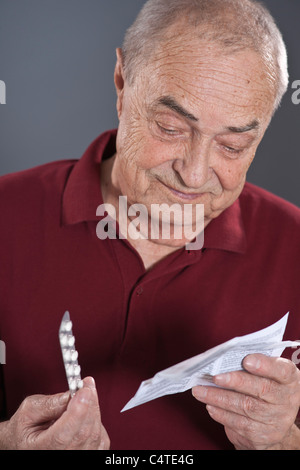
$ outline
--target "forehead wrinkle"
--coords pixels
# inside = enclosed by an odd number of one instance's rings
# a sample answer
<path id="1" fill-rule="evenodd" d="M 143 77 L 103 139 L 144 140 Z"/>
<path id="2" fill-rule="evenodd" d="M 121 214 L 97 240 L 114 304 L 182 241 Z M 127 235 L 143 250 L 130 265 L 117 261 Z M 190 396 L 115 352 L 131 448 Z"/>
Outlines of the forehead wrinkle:
<path id="1" fill-rule="evenodd" d="M 262 77 L 270 82 L 271 80 L 261 60 L 257 55 L 255 51 L 247 50 L 238 51 L 230 54 L 226 53 L 214 44 L 213 46 L 207 45 L 203 40 L 203 50 L 200 48 L 195 48 L 194 41 L 189 44 L 172 45 L 154 54 L 152 65 L 159 76 L 165 68 L 163 75 L 171 74 L 176 77 L 180 73 L 185 77 L 197 77 L 204 80 L 215 80 L 221 84 L 234 85 L 236 89 L 248 88 L 250 83 L 254 86 L 261 88 Z M 253 67 L 245 67 L 245 59 L 247 52 L 250 53 L 255 62 L 254 66 L 257 74 L 253 74 Z M 192 59 L 192 72 L 187 65 L 188 59 Z M 241 58 L 242 62 L 238 63 Z"/>
<path id="2" fill-rule="evenodd" d="M 253 77 L 243 76 L 241 72 L 239 77 L 233 74 L 222 71 L 222 76 L 216 74 L 217 70 L 211 70 L 211 74 L 206 70 L 201 67 L 201 71 L 196 75 L 187 70 L 180 70 L 173 66 L 167 66 L 157 72 L 157 76 L 162 84 L 164 80 L 173 86 L 184 91 L 184 95 L 187 93 L 197 101 L 202 101 L 201 96 L 204 92 L 206 95 L 205 99 L 209 97 L 217 99 L 220 97 L 229 104 L 233 101 L 238 106 L 244 107 L 248 105 L 249 93 L 256 93 L 256 102 L 263 101 L 266 97 L 268 91 L 261 88 L 259 80 Z M 195 84 L 195 78 L 199 82 Z M 165 94 L 168 94 L 167 89 Z M 192 114 L 188 112 L 187 114 Z"/>

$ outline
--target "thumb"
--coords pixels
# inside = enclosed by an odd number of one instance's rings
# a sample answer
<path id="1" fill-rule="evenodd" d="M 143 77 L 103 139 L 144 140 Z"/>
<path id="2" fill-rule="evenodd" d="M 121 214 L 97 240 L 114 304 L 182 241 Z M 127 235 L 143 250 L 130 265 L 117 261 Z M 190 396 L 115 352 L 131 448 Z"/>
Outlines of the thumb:
<path id="1" fill-rule="evenodd" d="M 32 423 L 38 424 L 56 420 L 61 416 L 66 409 L 70 398 L 70 393 L 68 392 L 52 395 L 34 395 L 26 398 L 21 406 L 22 406 L 27 423 L 29 425 Z"/>

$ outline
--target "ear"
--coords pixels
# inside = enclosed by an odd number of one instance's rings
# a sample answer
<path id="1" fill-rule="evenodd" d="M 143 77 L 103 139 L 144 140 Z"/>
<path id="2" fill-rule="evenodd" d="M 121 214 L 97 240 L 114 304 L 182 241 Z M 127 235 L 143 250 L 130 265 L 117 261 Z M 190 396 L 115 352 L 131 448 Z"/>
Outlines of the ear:
<path id="1" fill-rule="evenodd" d="M 123 57 L 122 50 L 118 47 L 116 51 L 117 59 L 114 75 L 114 81 L 116 89 L 117 95 L 117 107 L 118 117 L 120 118 L 122 112 L 123 104 L 124 87 L 125 83 L 124 71 L 123 62 Z"/>

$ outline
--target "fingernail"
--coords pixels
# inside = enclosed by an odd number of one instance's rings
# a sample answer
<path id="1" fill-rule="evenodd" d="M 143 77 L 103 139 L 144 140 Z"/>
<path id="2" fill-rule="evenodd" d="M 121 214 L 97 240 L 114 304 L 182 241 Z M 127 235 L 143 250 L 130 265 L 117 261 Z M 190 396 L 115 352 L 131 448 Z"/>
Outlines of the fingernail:
<path id="1" fill-rule="evenodd" d="M 95 381 L 93 377 L 89 377 L 85 380 L 87 381 L 85 382 L 88 387 L 92 389 L 95 389 L 96 388 Z"/>
<path id="2" fill-rule="evenodd" d="M 199 386 L 193 389 L 193 396 L 197 399 L 202 399 L 206 398 L 207 394 L 207 390 L 206 388 L 202 386 Z"/>
<path id="3" fill-rule="evenodd" d="M 79 401 L 82 403 L 89 403 L 91 398 L 91 392 L 90 388 L 86 387 L 84 387 L 78 391 L 75 396 L 77 396 Z"/>
<path id="4" fill-rule="evenodd" d="M 59 403 L 62 405 L 66 404 L 69 401 L 70 397 L 70 392 L 68 391 L 64 393 L 60 396 L 59 401 Z"/>
<path id="5" fill-rule="evenodd" d="M 259 369 L 261 365 L 261 361 L 255 357 L 251 356 L 250 356 L 246 358 L 244 362 L 244 366 L 253 369 Z"/>
<path id="6" fill-rule="evenodd" d="M 225 385 L 229 384 L 231 378 L 230 374 L 226 373 L 222 374 L 215 376 L 214 381 L 217 385 Z"/>
<path id="7" fill-rule="evenodd" d="M 214 413 L 216 410 L 216 408 L 210 405 L 207 405 L 206 408 L 209 414 L 212 414 L 210 415 L 214 414 Z"/>

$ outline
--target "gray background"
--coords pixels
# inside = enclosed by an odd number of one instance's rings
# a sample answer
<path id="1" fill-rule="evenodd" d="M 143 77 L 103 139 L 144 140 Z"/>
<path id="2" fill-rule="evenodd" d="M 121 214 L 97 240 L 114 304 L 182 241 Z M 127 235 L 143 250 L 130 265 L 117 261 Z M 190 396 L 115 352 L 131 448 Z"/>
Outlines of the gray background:
<path id="1" fill-rule="evenodd" d="M 121 46 L 124 33 L 133 21 L 145 1 L 138 0 L 0 0 L 0 80 L 5 81 L 7 89 L 7 105 L 0 105 L 0 175 L 25 169 L 55 160 L 80 158 L 89 144 L 103 131 L 117 126 L 113 77 L 116 47 Z M 269 7 L 284 35 L 289 51 L 290 73 L 290 88 L 261 145 L 247 179 L 300 206 L 299 178 L 300 168 L 298 153 L 299 138 L 300 106 L 292 103 L 292 82 L 300 79 L 300 59 L 299 55 L 300 33 L 299 23 L 300 15 L 300 0 L 268 0 L 264 3 Z"/>

